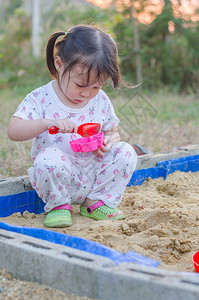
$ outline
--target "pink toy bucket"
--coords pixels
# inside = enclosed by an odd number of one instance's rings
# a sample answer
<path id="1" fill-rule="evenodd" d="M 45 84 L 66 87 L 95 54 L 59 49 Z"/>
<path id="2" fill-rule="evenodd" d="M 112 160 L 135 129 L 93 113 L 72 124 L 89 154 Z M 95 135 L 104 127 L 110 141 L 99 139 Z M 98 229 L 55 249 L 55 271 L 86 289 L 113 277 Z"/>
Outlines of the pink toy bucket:
<path id="1" fill-rule="evenodd" d="M 99 133 L 93 135 L 89 137 L 86 137 L 74 140 L 75 141 L 70 141 L 70 143 L 71 147 L 74 152 L 82 152 L 86 153 L 87 152 L 91 152 L 96 150 L 101 147 L 102 147 L 104 139 L 104 135 L 103 132 L 99 132 Z"/>

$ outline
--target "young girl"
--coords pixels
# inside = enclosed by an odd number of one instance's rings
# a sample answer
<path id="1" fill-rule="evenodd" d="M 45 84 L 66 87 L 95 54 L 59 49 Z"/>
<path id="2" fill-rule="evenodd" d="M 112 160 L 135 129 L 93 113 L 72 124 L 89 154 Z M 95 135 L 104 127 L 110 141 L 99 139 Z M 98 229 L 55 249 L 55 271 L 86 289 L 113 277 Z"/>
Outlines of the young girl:
<path id="1" fill-rule="evenodd" d="M 117 127 L 119 120 L 115 114 L 113 107 L 108 97 L 101 89 L 109 78 L 112 82 L 114 87 L 118 87 L 120 82 L 120 74 L 117 59 L 117 47 L 110 35 L 92 26 L 80 25 L 72 28 L 67 32 L 56 32 L 50 36 L 46 49 L 47 66 L 54 80 L 28 94 L 17 109 L 8 127 L 8 137 L 15 141 L 22 141 L 34 138 L 31 153 L 34 164 L 29 170 L 30 181 L 40 198 L 44 201 L 47 214 L 44 223 L 45 227 L 66 227 L 72 225 L 72 211 L 71 204 L 80 204 L 80 215 L 98 220 L 111 219 L 124 219 L 124 213 L 116 208 L 121 201 L 126 186 L 136 166 L 137 157 L 133 147 L 126 143 L 120 141 Z M 90 122 L 100 123 L 104 136 L 104 144 L 95 151 L 85 153 L 72 151 L 69 142 L 82 137 L 77 132 L 78 125 Z M 57 135 L 51 135 L 48 130 L 51 126 L 55 126 L 60 129 Z"/>

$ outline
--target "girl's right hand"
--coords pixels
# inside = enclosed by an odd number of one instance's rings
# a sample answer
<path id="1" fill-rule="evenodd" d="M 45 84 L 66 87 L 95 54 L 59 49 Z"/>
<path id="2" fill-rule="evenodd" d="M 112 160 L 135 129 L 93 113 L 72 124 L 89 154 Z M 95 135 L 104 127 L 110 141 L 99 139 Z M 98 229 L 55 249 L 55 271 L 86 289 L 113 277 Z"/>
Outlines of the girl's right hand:
<path id="1" fill-rule="evenodd" d="M 54 126 L 58 128 L 58 132 L 61 133 L 69 133 L 73 131 L 73 129 L 76 134 L 77 132 L 78 127 L 77 127 L 76 123 L 73 122 L 69 120 L 65 119 L 61 119 L 59 120 L 49 120 L 49 122 L 47 126 L 49 130 L 52 126 Z"/>

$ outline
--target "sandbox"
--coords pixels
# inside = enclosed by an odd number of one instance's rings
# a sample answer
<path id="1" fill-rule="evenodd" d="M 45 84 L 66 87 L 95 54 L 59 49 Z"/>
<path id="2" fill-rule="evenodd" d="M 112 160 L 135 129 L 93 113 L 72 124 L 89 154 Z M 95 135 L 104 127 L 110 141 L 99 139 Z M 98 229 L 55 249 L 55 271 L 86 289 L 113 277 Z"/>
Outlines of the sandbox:
<path id="1" fill-rule="evenodd" d="M 192 262 L 192 257 L 195 252 L 199 250 L 199 184 L 199 172 L 189 173 L 177 171 L 167 176 L 166 181 L 162 177 L 155 179 L 148 179 L 140 186 L 132 186 L 127 188 L 121 204 L 120 209 L 124 212 L 126 217 L 124 221 L 97 221 L 79 216 L 79 205 L 73 205 L 73 224 L 70 228 L 51 229 L 57 233 L 61 233 L 75 237 L 79 237 L 87 240 L 88 247 L 92 246 L 88 241 L 93 241 L 125 254 L 131 251 L 134 251 L 158 262 L 156 263 L 151 261 L 151 265 L 160 267 L 169 270 L 194 272 L 194 268 Z M 44 213 L 36 214 L 33 212 L 28 212 L 28 208 L 23 212 L 17 212 L 5 218 L 0 218 L 0 222 L 5 222 L 14 226 L 31 227 L 28 234 L 34 234 L 35 228 L 41 228 L 45 230 L 43 223 L 45 217 Z M 45 238 L 45 232 L 41 231 L 41 238 Z M 148 261 L 144 259 L 142 263 L 148 265 Z M 52 235 L 52 240 L 56 239 L 56 235 Z M 34 199 L 37 198 L 32 191 Z M 96 245 L 99 249 L 101 245 Z M 72 237 L 72 241 L 76 240 Z"/>
<path id="2" fill-rule="evenodd" d="M 43 226 L 44 215 L 43 210 L 43 204 L 33 190 L 15 195 L 0 197 L 2 202 L 1 209 L 0 228 L 24 234 L 34 238 L 37 238 L 68 246 L 72 248 L 81 250 L 110 259 L 117 265 L 136 263 L 141 266 L 167 270 L 179 271 L 183 274 L 192 274 L 197 277 L 197 273 L 193 273 L 192 255 L 198 250 L 198 246 L 199 236 L 198 232 L 199 190 L 198 184 L 199 174 L 199 155 L 194 155 L 158 162 L 156 167 L 136 170 L 129 183 L 129 186 L 126 190 L 123 201 L 120 205 L 126 216 L 125 221 L 97 221 L 88 219 L 80 216 L 78 206 L 73 206 L 73 226 L 65 229 L 45 230 Z"/>

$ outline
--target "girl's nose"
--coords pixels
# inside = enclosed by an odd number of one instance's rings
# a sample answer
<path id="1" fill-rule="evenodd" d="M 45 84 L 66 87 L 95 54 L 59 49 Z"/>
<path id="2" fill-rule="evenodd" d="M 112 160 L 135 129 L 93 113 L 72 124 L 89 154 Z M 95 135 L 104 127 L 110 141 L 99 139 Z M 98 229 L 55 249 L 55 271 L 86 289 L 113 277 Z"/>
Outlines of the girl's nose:
<path id="1" fill-rule="evenodd" d="M 90 94 L 91 93 L 87 90 L 82 91 L 80 94 L 82 97 L 88 97 Z"/>

